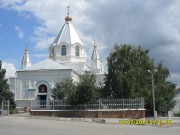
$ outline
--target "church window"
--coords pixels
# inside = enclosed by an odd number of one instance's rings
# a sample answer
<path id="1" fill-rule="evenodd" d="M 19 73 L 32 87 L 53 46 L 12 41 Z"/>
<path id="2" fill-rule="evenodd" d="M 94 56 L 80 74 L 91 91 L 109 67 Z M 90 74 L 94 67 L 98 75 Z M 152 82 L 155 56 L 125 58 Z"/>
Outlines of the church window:
<path id="1" fill-rule="evenodd" d="M 79 56 L 79 46 L 76 46 L 75 49 L 75 56 Z"/>
<path id="2" fill-rule="evenodd" d="M 64 56 L 66 55 L 66 46 L 64 45 L 62 46 L 61 55 Z"/>
<path id="3" fill-rule="evenodd" d="M 47 86 L 43 84 L 42 83 L 39 87 L 39 93 L 47 93 Z"/>

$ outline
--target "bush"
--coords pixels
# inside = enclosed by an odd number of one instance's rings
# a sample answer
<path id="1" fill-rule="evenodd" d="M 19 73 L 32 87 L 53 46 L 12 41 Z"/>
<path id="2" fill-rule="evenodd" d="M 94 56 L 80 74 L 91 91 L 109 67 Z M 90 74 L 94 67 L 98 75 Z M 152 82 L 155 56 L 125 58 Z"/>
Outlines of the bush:
<path id="1" fill-rule="evenodd" d="M 13 114 L 17 114 L 18 113 L 18 109 L 16 108 L 14 109 L 10 109 L 10 112 L 8 113 Z"/>
<path id="2" fill-rule="evenodd" d="M 70 78 L 66 78 L 61 81 L 57 82 L 57 83 L 53 89 L 52 92 L 52 97 L 56 100 L 64 100 L 65 102 L 66 103 L 71 105 L 84 104 L 96 99 L 99 98 L 99 94 L 98 89 L 95 84 L 96 80 L 96 78 L 95 74 L 87 72 L 86 72 L 82 75 L 80 75 L 80 79 L 79 82 L 72 82 L 74 81 Z"/>

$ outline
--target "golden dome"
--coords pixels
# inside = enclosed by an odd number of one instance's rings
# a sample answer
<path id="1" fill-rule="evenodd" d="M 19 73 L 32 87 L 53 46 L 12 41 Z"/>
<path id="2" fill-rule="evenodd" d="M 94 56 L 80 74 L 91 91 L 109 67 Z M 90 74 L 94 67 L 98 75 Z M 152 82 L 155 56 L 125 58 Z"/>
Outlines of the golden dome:
<path id="1" fill-rule="evenodd" d="M 65 21 L 71 21 L 72 19 L 68 14 L 65 18 Z"/>
<path id="2" fill-rule="evenodd" d="M 49 57 L 51 58 L 49 59 L 53 59 L 53 55 L 51 53 Z"/>
<path id="3" fill-rule="evenodd" d="M 68 12 L 67 11 L 67 16 L 65 17 L 65 21 L 71 21 L 72 19 L 69 15 L 69 10 L 70 6 L 67 6 Z"/>
<path id="4" fill-rule="evenodd" d="M 95 50 L 97 46 L 95 41 L 93 46 Z"/>

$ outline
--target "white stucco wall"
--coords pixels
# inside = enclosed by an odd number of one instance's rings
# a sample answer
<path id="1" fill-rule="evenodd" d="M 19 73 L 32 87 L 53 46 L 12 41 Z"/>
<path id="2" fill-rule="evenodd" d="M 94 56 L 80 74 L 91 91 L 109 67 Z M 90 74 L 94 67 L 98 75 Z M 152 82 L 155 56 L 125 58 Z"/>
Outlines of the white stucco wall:
<path id="1" fill-rule="evenodd" d="M 36 99 L 39 91 L 38 90 L 38 89 L 41 84 L 45 84 L 46 85 L 48 89 L 47 94 L 47 99 L 50 98 L 51 98 L 51 90 L 57 82 L 62 80 L 64 78 L 69 77 L 73 79 L 75 80 L 73 81 L 78 81 L 79 78 L 77 73 L 70 69 L 62 69 L 60 70 L 44 70 L 26 71 L 17 71 L 17 77 L 13 79 L 10 80 L 10 85 L 12 86 L 12 90 L 14 91 L 16 100 L 31 99 Z"/>
<path id="2" fill-rule="evenodd" d="M 173 113 L 179 113 L 180 111 L 180 92 L 177 94 L 176 95 L 174 98 L 174 100 L 176 103 L 173 109 Z"/>

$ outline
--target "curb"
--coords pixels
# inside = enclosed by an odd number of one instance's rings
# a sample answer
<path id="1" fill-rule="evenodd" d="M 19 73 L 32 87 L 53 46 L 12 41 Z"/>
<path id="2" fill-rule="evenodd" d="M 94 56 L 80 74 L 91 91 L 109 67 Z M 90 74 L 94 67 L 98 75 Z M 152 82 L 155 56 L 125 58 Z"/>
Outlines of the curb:
<path id="1" fill-rule="evenodd" d="M 173 122 L 173 124 L 171 125 L 160 125 L 144 124 L 139 124 L 141 125 L 133 124 L 119 124 L 119 120 L 127 120 L 129 119 L 115 118 L 103 118 L 105 119 L 101 118 L 68 118 L 62 117 L 64 118 L 60 117 L 62 118 L 57 117 L 53 117 L 39 116 L 23 116 L 25 117 L 21 116 L 3 116 L 1 117 L 0 115 L 0 118 L 11 118 L 16 119 L 14 118 L 19 119 L 17 118 L 22 119 L 33 119 L 48 120 L 64 121 L 80 122 L 98 123 L 105 124 L 112 124 L 127 125 L 145 126 L 152 126 L 163 127 L 176 126 L 180 126 L 180 121 Z"/>

